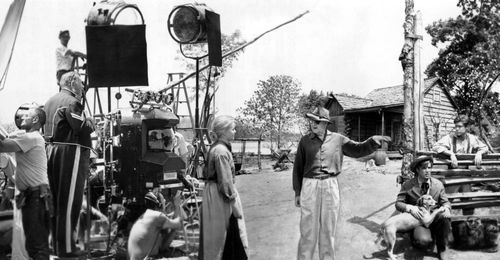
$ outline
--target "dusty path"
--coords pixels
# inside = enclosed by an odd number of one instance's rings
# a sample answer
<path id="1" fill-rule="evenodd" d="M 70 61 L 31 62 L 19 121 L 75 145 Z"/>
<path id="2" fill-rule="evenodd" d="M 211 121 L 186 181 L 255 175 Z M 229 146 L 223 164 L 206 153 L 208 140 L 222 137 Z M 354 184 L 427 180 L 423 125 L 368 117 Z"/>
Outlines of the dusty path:
<path id="1" fill-rule="evenodd" d="M 399 171 L 400 161 L 391 161 L 385 166 L 372 169 L 367 173 L 364 169 L 364 164 L 346 157 L 343 172 L 339 178 L 342 203 L 336 243 L 337 259 L 343 260 L 350 259 L 386 259 L 386 254 L 378 246 L 374 244 L 380 224 L 394 212 L 393 202 L 399 189 L 396 185 L 396 176 Z M 288 260 L 295 259 L 299 234 L 299 209 L 294 206 L 293 198 L 294 194 L 291 187 L 291 169 L 280 172 L 274 172 L 269 166 L 265 166 L 262 172 L 248 175 L 241 175 L 237 177 L 237 186 L 241 195 L 244 208 L 250 247 L 249 259 L 256 260 L 279 259 Z M 395 250 L 400 259 L 437 259 L 437 255 L 430 253 L 425 254 L 410 248 L 407 239 L 402 239 L 397 245 Z M 451 250 L 452 259 L 464 260 L 469 259 L 500 259 L 500 253 L 467 252 Z M 378 213 L 371 215 L 381 209 Z"/>

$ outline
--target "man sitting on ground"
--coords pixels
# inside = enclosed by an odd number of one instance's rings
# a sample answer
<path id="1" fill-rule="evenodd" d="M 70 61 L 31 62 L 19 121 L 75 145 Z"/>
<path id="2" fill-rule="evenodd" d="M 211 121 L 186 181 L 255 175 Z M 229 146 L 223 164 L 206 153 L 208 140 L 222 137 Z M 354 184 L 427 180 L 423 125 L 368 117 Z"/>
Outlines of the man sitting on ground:
<path id="1" fill-rule="evenodd" d="M 161 205 L 158 199 L 153 192 L 148 192 L 145 196 L 145 204 L 147 209 L 144 213 L 134 224 L 131 229 L 128 241 L 128 253 L 131 260 L 142 260 L 150 256 L 158 255 L 162 251 L 167 249 L 174 237 L 175 233 L 174 229 L 182 228 L 182 215 L 180 211 L 180 192 L 178 192 L 174 198 L 175 212 L 176 218 L 172 219 L 162 212 L 160 210 Z"/>
<path id="2" fill-rule="evenodd" d="M 429 170 L 432 166 L 432 157 L 428 156 L 421 156 L 414 160 L 410 166 L 410 170 L 415 173 L 415 177 L 403 183 L 397 197 L 397 200 L 395 205 L 397 210 L 401 212 L 408 212 L 416 218 L 420 220 L 424 216 L 417 205 L 417 201 L 421 196 L 426 194 L 431 196 L 437 203 L 438 207 L 445 207 L 445 211 L 437 214 L 429 229 L 423 226 L 419 226 L 413 230 L 412 239 L 414 245 L 420 248 L 426 249 L 431 247 L 432 249 L 435 241 L 440 259 L 446 259 L 447 250 L 449 243 L 448 238 L 451 232 L 450 215 L 451 205 L 446 195 L 443 184 L 438 180 L 432 177 Z"/>

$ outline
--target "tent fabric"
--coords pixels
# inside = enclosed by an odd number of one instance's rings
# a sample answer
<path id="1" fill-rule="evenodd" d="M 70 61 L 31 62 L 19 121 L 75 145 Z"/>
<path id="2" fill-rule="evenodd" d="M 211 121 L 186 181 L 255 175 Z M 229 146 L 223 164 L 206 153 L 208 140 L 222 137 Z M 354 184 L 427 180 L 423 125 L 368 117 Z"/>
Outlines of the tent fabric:
<path id="1" fill-rule="evenodd" d="M 0 91 L 4 86 L 6 77 L 15 43 L 23 12 L 26 0 L 14 0 L 10 6 L 4 21 L 2 28 L 0 32 Z"/>

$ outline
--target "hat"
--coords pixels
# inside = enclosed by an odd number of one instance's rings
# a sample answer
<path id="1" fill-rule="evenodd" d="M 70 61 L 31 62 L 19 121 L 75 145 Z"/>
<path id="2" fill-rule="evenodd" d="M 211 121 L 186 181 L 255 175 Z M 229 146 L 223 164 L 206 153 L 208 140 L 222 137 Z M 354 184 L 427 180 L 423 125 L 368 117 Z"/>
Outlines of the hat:
<path id="1" fill-rule="evenodd" d="M 416 173 L 416 168 L 422 163 L 426 161 L 430 161 L 433 162 L 433 156 L 423 155 L 418 157 L 410 164 L 410 170 L 415 173 Z"/>
<path id="2" fill-rule="evenodd" d="M 159 204 L 160 204 L 158 199 L 156 195 L 152 192 L 148 192 L 145 196 L 145 200 L 148 200 L 158 205 Z"/>
<path id="3" fill-rule="evenodd" d="M 61 30 L 59 33 L 59 38 L 65 34 L 67 34 L 69 37 L 69 30 Z"/>
<path id="4" fill-rule="evenodd" d="M 329 110 L 323 107 L 319 106 L 317 106 L 313 111 L 312 113 L 306 113 L 305 117 L 306 117 L 315 121 L 326 122 L 330 122 Z"/>

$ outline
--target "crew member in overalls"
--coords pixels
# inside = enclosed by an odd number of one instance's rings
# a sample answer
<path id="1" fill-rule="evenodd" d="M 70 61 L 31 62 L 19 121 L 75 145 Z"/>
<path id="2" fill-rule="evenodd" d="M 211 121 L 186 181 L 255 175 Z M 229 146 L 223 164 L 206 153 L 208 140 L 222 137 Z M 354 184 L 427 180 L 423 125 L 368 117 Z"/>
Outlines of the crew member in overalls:
<path id="1" fill-rule="evenodd" d="M 7 137 L 0 134 L 0 153 L 15 152 L 16 154 L 17 167 L 15 175 L 15 184 L 20 193 L 16 198 L 16 206 L 22 210 L 22 221 L 25 237 L 25 247 L 31 259 L 38 260 L 48 260 L 50 252 L 48 243 L 49 231 L 49 216 L 51 213 L 51 197 L 47 172 L 47 158 L 45 148 L 45 142 L 40 132 L 40 130 L 46 120 L 45 113 L 42 108 L 33 104 L 32 105 L 20 107 L 26 111 L 23 116 L 20 128 L 26 131 L 17 133 L 16 135 Z"/>
<path id="2" fill-rule="evenodd" d="M 82 255 L 75 246 L 74 233 L 82 203 L 86 175 L 89 173 L 90 152 L 91 142 L 90 135 L 94 128 L 90 118 L 86 118 L 83 112 L 84 108 L 81 102 L 84 94 L 84 87 L 78 74 L 72 71 L 62 75 L 60 92 L 49 99 L 44 106 L 47 114 L 47 123 L 45 127 L 45 132 L 47 144 L 48 168 L 48 174 L 50 185 L 54 195 L 55 216 L 52 220 L 53 245 L 55 253 L 61 257 L 69 257 Z"/>

